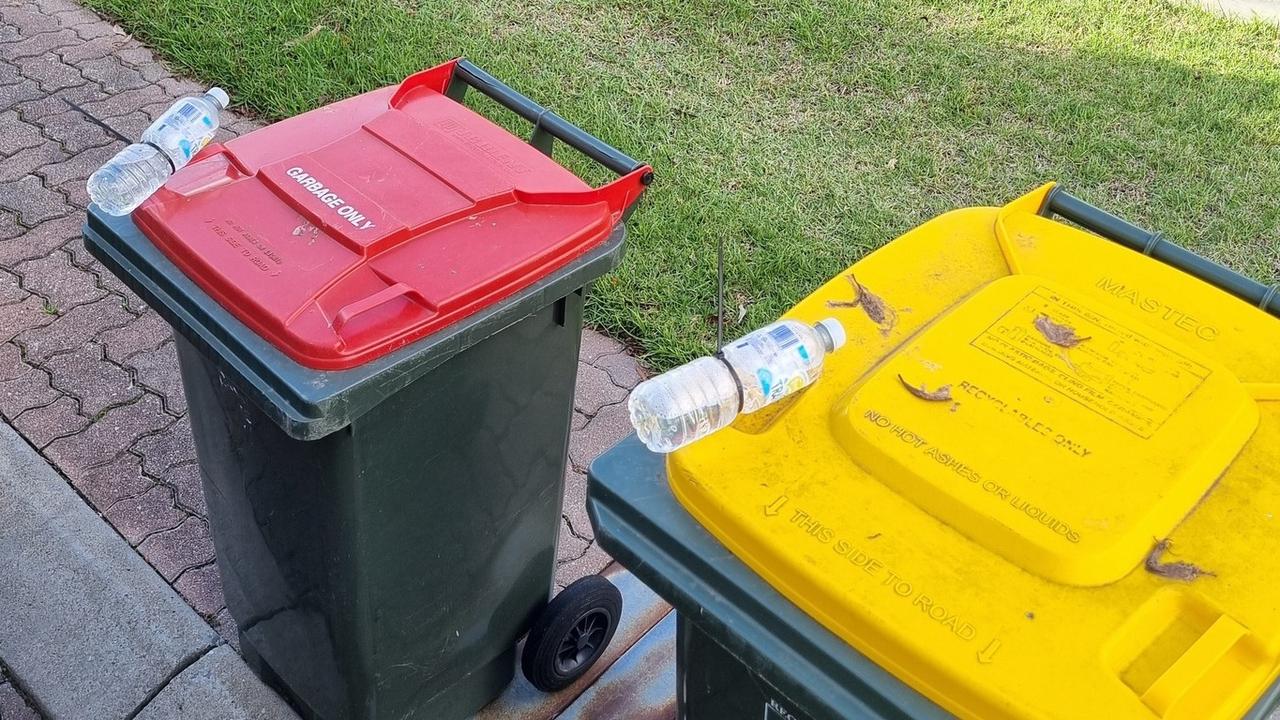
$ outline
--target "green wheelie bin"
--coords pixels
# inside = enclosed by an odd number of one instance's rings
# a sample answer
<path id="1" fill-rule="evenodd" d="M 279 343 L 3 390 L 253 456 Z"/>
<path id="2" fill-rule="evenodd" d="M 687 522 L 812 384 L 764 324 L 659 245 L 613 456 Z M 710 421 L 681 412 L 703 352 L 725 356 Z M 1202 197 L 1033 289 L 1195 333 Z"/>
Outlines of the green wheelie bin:
<path id="1" fill-rule="evenodd" d="M 653 176 L 647 167 L 562 119 L 463 59 L 414 74 L 403 82 L 324 107 L 205 150 L 129 217 L 113 218 L 91 207 L 85 231 L 87 248 L 173 325 L 228 608 L 239 626 L 242 654 L 306 716 L 325 720 L 467 717 L 500 693 L 514 675 L 516 643 L 538 621 L 551 592 L 585 289 L 623 257 L 625 218 Z M 471 87 L 535 125 L 527 143 L 464 105 Z M 550 157 L 556 139 L 620 176 L 602 187 L 591 187 Z M 590 652 L 541 674 L 540 687 L 553 687 L 599 656 Z"/>

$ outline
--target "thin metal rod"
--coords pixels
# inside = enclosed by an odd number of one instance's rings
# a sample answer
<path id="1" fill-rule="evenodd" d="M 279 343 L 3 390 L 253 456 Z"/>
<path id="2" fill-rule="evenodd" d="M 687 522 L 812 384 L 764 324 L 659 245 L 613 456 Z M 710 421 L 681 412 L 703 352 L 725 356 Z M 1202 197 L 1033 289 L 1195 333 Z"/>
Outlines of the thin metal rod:
<path id="1" fill-rule="evenodd" d="M 717 351 L 724 346 L 724 272 L 724 234 L 718 234 L 717 252 L 717 326 L 716 347 Z"/>

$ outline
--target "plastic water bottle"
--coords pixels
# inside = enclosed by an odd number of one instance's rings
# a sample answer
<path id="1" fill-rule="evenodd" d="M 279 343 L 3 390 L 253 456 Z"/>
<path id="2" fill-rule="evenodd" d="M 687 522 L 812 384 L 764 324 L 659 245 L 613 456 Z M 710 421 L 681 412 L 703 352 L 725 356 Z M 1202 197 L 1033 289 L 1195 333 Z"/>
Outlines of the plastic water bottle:
<path id="1" fill-rule="evenodd" d="M 107 213 L 118 216 L 128 214 L 164 184 L 170 175 L 186 165 L 194 155 L 212 140 L 219 124 L 219 111 L 228 105 L 229 97 L 221 88 L 212 87 L 203 96 L 183 98 L 172 105 L 145 130 L 140 142 L 126 147 L 92 175 L 88 182 L 88 192 L 92 200 Z"/>
<path id="2" fill-rule="evenodd" d="M 755 331 L 727 345 L 714 357 L 700 358 L 640 384 L 629 398 L 630 419 L 644 445 L 656 452 L 670 452 L 726 427 L 741 413 L 754 412 L 810 385 L 820 377 L 825 355 L 842 346 L 846 340 L 846 334 L 840 322 L 831 317 L 811 326 L 795 320 L 782 320 Z"/>

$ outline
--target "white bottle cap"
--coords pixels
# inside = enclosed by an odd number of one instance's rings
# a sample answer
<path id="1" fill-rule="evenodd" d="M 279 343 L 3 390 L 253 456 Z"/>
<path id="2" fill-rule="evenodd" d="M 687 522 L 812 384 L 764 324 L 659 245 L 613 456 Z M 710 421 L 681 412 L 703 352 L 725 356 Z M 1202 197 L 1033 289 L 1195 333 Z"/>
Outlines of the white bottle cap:
<path id="1" fill-rule="evenodd" d="M 833 351 L 843 346 L 847 340 L 847 334 L 842 324 L 836 318 L 827 318 L 818 322 L 817 325 L 825 329 L 831 339 L 833 347 L 830 349 Z"/>
<path id="2" fill-rule="evenodd" d="M 210 88 L 206 91 L 205 95 L 212 98 L 222 108 L 227 108 L 229 104 L 229 96 L 222 88 L 214 86 Z"/>

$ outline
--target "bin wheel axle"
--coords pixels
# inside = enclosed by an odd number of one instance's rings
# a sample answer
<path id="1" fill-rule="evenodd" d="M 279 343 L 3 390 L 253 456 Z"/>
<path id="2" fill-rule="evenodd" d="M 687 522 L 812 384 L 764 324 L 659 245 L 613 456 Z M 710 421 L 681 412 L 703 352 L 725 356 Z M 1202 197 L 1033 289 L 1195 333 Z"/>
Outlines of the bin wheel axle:
<path id="1" fill-rule="evenodd" d="M 603 653 L 615 633 L 621 615 L 622 595 L 610 581 L 596 574 L 576 580 L 552 600 L 537 619 L 529 633 L 522 655 L 522 672 L 534 687 L 545 692 L 553 692 L 566 688 L 587 672 Z"/>

